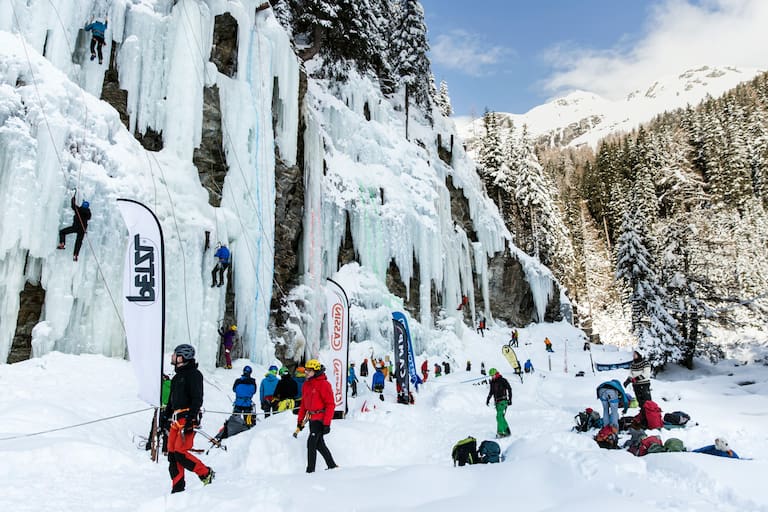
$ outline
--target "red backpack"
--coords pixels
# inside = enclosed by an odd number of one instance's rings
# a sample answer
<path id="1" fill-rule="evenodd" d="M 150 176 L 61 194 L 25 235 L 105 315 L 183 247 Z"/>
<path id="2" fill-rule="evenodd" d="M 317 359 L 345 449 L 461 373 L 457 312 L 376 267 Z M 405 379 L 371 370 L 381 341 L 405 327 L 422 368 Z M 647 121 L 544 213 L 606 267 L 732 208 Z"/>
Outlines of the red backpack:
<path id="1" fill-rule="evenodd" d="M 664 426 L 660 407 L 653 401 L 649 400 L 643 404 L 642 413 L 644 415 L 645 423 L 648 429 L 660 429 Z"/>

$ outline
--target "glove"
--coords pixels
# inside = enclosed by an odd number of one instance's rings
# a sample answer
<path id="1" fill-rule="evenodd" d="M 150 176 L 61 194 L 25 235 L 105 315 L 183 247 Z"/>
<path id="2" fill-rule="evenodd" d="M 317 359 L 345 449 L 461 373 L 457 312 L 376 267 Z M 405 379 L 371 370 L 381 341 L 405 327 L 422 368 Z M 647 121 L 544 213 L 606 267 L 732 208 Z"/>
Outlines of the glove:
<path id="1" fill-rule="evenodd" d="M 626 388 L 632 380 L 629 376 L 624 382 L 623 385 Z"/>
<path id="2" fill-rule="evenodd" d="M 191 419 L 187 418 L 185 422 L 183 431 L 186 434 L 192 433 L 194 430 L 194 423 Z"/>
<path id="3" fill-rule="evenodd" d="M 329 434 L 331 430 L 330 425 L 324 425 L 323 430 L 323 434 Z"/>

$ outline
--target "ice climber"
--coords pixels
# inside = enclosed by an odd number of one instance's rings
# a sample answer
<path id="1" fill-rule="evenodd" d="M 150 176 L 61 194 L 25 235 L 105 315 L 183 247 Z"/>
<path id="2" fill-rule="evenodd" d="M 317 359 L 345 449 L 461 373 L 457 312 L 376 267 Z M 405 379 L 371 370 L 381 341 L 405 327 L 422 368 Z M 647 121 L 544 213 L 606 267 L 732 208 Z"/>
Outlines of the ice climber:
<path id="1" fill-rule="evenodd" d="M 237 326 L 233 324 L 225 330 L 223 326 L 217 331 L 222 338 L 221 343 L 224 351 L 225 361 L 225 369 L 232 369 L 232 365 L 231 354 L 234 344 L 237 332 Z"/>
<path id="2" fill-rule="evenodd" d="M 217 249 L 214 255 L 214 257 L 218 260 L 211 273 L 212 277 L 212 282 L 211 287 L 219 286 L 220 288 L 224 283 L 224 273 L 229 267 L 231 254 L 227 246 L 220 243 L 217 244 Z M 218 283 L 216 275 L 218 271 Z"/>
<path id="3" fill-rule="evenodd" d="M 88 222 L 91 218 L 91 213 L 88 201 L 83 201 L 80 207 L 76 206 L 75 196 L 73 195 L 71 201 L 71 207 L 74 212 L 72 225 L 59 231 L 59 242 L 57 249 L 65 249 L 65 239 L 68 234 L 76 233 L 76 238 L 73 256 L 73 261 L 78 261 L 79 254 L 85 234 L 87 230 Z"/>
<path id="4" fill-rule="evenodd" d="M 105 34 L 108 24 L 108 18 L 102 23 L 100 19 L 92 20 L 89 24 L 85 26 L 85 31 L 92 31 L 92 38 L 90 44 L 90 49 L 91 55 L 90 60 L 93 61 L 96 57 L 98 51 L 98 59 L 100 66 L 103 62 L 102 48 L 105 44 Z"/>

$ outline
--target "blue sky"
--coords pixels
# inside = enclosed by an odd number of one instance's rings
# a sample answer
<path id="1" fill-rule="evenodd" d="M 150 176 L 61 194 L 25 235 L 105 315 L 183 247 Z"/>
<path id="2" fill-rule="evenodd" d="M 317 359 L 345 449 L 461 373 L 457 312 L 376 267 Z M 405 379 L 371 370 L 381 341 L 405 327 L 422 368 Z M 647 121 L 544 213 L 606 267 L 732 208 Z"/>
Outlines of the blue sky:
<path id="1" fill-rule="evenodd" d="M 475 0 L 420 0 L 425 11 L 433 70 L 437 83 L 446 79 L 456 115 L 481 115 L 485 108 L 496 111 L 523 113 L 555 96 L 576 89 L 584 89 L 615 99 L 635 88 L 648 85 L 665 74 L 676 74 L 703 64 L 767 68 L 768 0 Z"/>

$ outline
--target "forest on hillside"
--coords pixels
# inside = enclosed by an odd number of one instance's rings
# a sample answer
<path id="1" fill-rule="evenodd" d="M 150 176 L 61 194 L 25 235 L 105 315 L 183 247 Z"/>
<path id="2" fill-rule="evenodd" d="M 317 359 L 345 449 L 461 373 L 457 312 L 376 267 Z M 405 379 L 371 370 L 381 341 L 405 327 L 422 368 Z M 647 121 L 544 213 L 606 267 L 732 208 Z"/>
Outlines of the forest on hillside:
<path id="1" fill-rule="evenodd" d="M 695 354 L 715 358 L 722 356 L 715 334 L 716 330 L 763 326 L 768 318 L 768 265 L 764 257 L 768 242 L 768 196 L 768 74 L 763 74 L 717 98 L 708 98 L 700 104 L 662 114 L 630 133 L 616 134 L 600 142 L 595 152 L 588 148 L 555 148 L 536 144 L 522 126 L 503 131 L 494 112 L 484 114 L 485 131 L 476 148 L 480 173 L 492 198 L 497 202 L 519 246 L 552 268 L 582 313 L 582 320 L 598 322 L 606 317 L 625 321 L 630 333 L 601 333 L 621 337 L 629 334 L 649 356 L 658 371 L 672 361 L 691 367 Z"/>

